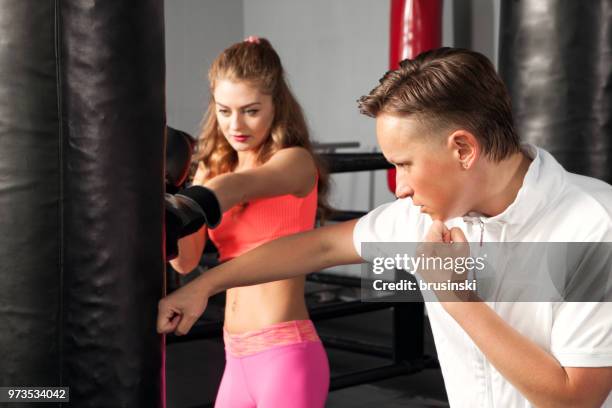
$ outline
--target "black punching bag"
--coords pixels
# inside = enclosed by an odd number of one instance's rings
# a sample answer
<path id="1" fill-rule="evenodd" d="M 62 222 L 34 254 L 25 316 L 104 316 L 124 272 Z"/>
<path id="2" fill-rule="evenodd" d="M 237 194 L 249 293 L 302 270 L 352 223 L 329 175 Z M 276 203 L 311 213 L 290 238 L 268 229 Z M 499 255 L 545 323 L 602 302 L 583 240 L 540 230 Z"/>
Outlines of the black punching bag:
<path id="1" fill-rule="evenodd" d="M 570 171 L 596 177 L 612 183 L 612 2 L 608 0 L 571 1 L 561 0 L 513 0 L 501 2 L 502 12 L 500 26 L 500 49 L 499 70 L 510 91 L 517 128 L 524 140 L 540 145 L 548 150 Z"/>
<path id="2" fill-rule="evenodd" d="M 61 406 L 82 407 L 163 407 L 163 344 L 155 329 L 157 302 L 163 291 L 164 258 L 163 249 L 164 132 L 165 128 L 163 0 L 110 1 L 106 0 L 5 0 L 0 3 L 0 264 L 0 386 L 70 386 L 70 403 Z"/>

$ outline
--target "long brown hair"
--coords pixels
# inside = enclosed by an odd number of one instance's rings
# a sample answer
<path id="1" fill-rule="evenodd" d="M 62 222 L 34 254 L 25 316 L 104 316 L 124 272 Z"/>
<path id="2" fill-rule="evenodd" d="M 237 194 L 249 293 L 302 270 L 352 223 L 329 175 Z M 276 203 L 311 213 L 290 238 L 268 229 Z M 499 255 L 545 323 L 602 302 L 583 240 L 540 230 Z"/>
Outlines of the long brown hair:
<path id="1" fill-rule="evenodd" d="M 238 163 L 238 155 L 228 142 L 221 131 L 217 121 L 214 93 L 215 85 L 219 80 L 242 81 L 258 88 L 262 93 L 271 95 L 274 107 L 274 118 L 270 131 L 270 135 L 260 147 L 257 154 L 258 164 L 266 163 L 279 149 L 298 146 L 304 148 L 310 152 L 318 169 L 318 206 L 319 216 L 323 219 L 332 210 L 327 202 L 329 183 L 328 175 L 321 161 L 313 151 L 308 130 L 302 109 L 290 90 L 285 78 L 280 58 L 267 39 L 260 38 L 258 42 L 243 42 L 237 43 L 226 49 L 215 59 L 208 73 L 210 89 L 210 99 L 199 139 L 195 156 L 196 163 L 202 162 L 207 172 L 205 177 L 209 179 L 221 174 L 234 171 Z"/>

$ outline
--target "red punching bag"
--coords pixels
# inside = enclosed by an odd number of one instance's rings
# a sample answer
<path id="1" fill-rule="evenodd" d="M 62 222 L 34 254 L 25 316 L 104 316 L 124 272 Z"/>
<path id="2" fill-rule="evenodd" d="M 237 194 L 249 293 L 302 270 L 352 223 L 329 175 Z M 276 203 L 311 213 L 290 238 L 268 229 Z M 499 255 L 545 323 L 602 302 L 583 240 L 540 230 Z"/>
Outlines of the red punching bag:
<path id="1" fill-rule="evenodd" d="M 414 57 L 423 52 L 441 46 L 442 36 L 442 0 L 391 0 L 389 68 L 393 70 L 398 68 L 401 60 Z M 394 193 L 396 188 L 395 175 L 395 169 L 389 169 L 387 176 L 389 190 Z"/>

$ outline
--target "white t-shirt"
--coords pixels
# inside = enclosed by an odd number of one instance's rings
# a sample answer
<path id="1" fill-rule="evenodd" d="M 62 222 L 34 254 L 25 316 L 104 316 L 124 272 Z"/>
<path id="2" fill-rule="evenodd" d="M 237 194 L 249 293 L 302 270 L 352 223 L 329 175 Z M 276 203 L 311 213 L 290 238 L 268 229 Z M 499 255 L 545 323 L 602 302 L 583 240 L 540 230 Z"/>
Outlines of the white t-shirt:
<path id="1" fill-rule="evenodd" d="M 469 242 L 478 242 L 481 238 L 486 242 L 612 242 L 612 186 L 598 180 L 569 173 L 547 152 L 526 144 L 523 149 L 533 159 L 515 201 L 501 214 L 489 218 L 475 214 L 449 220 L 446 225 L 461 227 Z M 578 302 L 486 302 L 490 307 L 510 325 L 556 358 L 563 367 L 601 367 L 612 366 L 612 303 Z M 529 407 L 533 406 L 489 362 L 455 320 L 437 302 L 426 302 L 427 309 L 449 400 L 452 407 L 486 408 L 499 407 Z M 360 219 L 355 228 L 353 236 L 356 250 L 361 254 L 361 242 L 421 242 L 433 221 L 408 199 L 400 199 L 394 202 L 380 206 Z M 612 408 L 612 393 L 602 406 Z"/>

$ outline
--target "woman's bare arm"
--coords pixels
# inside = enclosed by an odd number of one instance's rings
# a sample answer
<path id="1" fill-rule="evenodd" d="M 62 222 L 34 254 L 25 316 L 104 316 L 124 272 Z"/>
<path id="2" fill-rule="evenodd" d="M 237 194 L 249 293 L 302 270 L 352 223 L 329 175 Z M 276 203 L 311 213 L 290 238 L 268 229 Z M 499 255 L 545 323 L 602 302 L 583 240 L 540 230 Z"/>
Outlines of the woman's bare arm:
<path id="1" fill-rule="evenodd" d="M 178 254 L 176 258 L 170 261 L 172 268 L 180 274 L 187 274 L 194 270 L 199 263 L 206 242 L 207 232 L 206 226 L 204 226 L 194 233 L 184 237 L 178 240 Z M 206 171 L 203 166 L 199 166 L 194 176 L 193 183 L 196 184 L 203 184 L 206 177 Z"/>
<path id="2" fill-rule="evenodd" d="M 271 159 L 261 166 L 253 169 L 223 174 L 208 180 L 205 167 L 200 165 L 194 177 L 193 184 L 204 185 L 212 190 L 218 198 L 223 213 L 238 204 L 254 199 L 289 194 L 304 196 L 311 191 L 315 183 L 317 170 L 311 155 L 305 148 L 293 147 L 280 150 L 273 155 Z M 180 239 L 178 243 L 179 251 L 177 258 L 171 261 L 172 267 L 181 274 L 186 274 L 192 271 L 198 265 L 206 240 L 206 228 L 204 227 L 195 233 Z"/>
<path id="3" fill-rule="evenodd" d="M 223 174 L 206 181 L 203 185 L 210 189 L 215 193 L 224 212 L 236 205 L 254 199 L 290 194 L 300 197 L 306 195 L 311 191 L 315 184 L 317 169 L 311 155 L 306 149 L 299 147 L 293 147 L 279 150 L 264 164 L 256 168 Z"/>
<path id="4" fill-rule="evenodd" d="M 353 230 L 357 220 L 347 222 L 317 229 L 307 232 L 281 238 L 263 245 L 245 254 L 208 271 L 185 286 L 165 297 L 159 303 L 157 328 L 160 333 L 174 332 L 179 335 L 187 333 L 206 308 L 208 298 L 214 294 L 232 287 L 250 285 L 295 277 L 336 265 L 358 263 L 364 262 L 353 246 Z"/>

